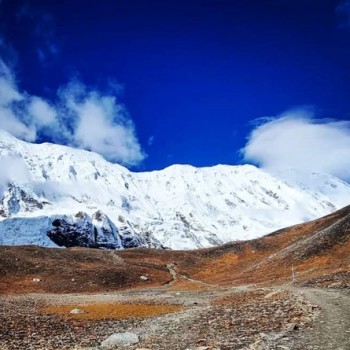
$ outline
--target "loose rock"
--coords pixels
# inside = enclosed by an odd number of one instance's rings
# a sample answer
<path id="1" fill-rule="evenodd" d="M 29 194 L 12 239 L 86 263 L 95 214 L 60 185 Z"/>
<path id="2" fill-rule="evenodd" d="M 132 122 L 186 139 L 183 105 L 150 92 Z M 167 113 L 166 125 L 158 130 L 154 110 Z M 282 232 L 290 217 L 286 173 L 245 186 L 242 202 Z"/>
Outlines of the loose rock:
<path id="1" fill-rule="evenodd" d="M 70 313 L 71 314 L 84 314 L 85 312 L 84 310 L 77 308 L 75 308 L 71 310 Z"/>
<path id="2" fill-rule="evenodd" d="M 37 282 L 41 282 L 44 280 L 41 278 L 33 278 L 33 282 L 39 283 Z"/>
<path id="3" fill-rule="evenodd" d="M 117 346 L 123 346 L 135 344 L 139 342 L 139 337 L 137 334 L 130 332 L 126 332 L 122 333 L 115 333 L 110 336 L 101 343 L 102 348 L 107 349 L 112 349 Z"/>

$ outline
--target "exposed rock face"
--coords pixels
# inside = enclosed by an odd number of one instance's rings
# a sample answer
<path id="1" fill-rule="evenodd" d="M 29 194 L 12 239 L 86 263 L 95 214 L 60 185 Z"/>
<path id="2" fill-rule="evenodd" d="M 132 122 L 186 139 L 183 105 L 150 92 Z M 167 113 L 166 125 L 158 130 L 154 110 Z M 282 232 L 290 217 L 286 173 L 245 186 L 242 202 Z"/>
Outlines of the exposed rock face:
<path id="1" fill-rule="evenodd" d="M 144 231 L 137 233 L 130 222 L 128 222 L 119 228 L 119 234 L 121 239 L 122 245 L 125 248 L 145 247 L 156 248 L 163 248 L 161 249 L 167 248 L 162 245 L 160 241 L 155 238 L 152 233 L 148 231 Z"/>
<path id="2" fill-rule="evenodd" d="M 0 228 L 0 244 L 10 236 L 13 230 L 18 231 L 23 221 L 23 227 L 29 227 L 32 225 L 37 225 L 37 230 L 47 235 L 54 244 L 64 247 L 73 247 L 77 246 L 97 248 L 116 249 L 130 248 L 142 246 L 157 248 L 163 248 L 160 242 L 154 238 L 150 232 L 144 232 L 141 237 L 135 230 L 130 222 L 122 222 L 119 230 L 106 214 L 99 210 L 90 217 L 86 212 L 78 212 L 75 216 L 67 215 L 61 215 L 45 216 L 31 219 L 16 217 L 18 213 L 31 212 L 44 209 L 45 205 L 50 205 L 49 201 L 40 201 L 34 192 L 27 192 L 13 183 L 9 183 L 7 188 L 0 199 L 0 216 L 7 219 Z M 23 236 L 23 240 L 18 240 L 19 244 L 31 244 Z M 50 246 L 50 244 L 45 243 L 41 245 Z M 16 241 L 15 235 L 12 241 Z M 36 224 L 39 220 L 40 225 Z"/>
<path id="3" fill-rule="evenodd" d="M 329 175 L 323 174 L 300 174 L 292 169 L 274 175 L 250 165 L 238 166 L 219 165 L 205 168 L 197 168 L 186 165 L 174 165 L 160 171 L 134 173 L 117 164 L 111 164 L 95 153 L 51 144 L 40 145 L 23 142 L 0 130 L 0 167 L 4 167 L 5 161 L 20 165 L 22 175 L 10 170 L 1 180 L 0 187 L 0 244 L 28 244 L 55 246 L 46 234 L 49 229 L 61 244 L 65 244 L 67 234 L 74 240 L 69 244 L 77 244 L 77 230 L 81 233 L 81 227 L 76 228 L 79 220 L 71 218 L 79 211 L 89 214 L 89 224 L 83 238 L 83 245 L 106 247 L 168 247 L 172 249 L 190 249 L 214 246 L 236 240 L 252 239 L 285 227 L 320 217 L 348 204 L 350 196 L 350 185 Z M 64 221 L 55 223 L 55 227 L 51 228 L 51 222 L 57 219 Z M 4 187 L 4 180 L 13 185 Z"/>
<path id="4" fill-rule="evenodd" d="M 122 242 L 118 232 L 117 228 L 111 220 L 105 214 L 100 211 L 98 211 L 92 215 L 92 222 L 94 226 L 94 235 L 95 243 L 98 247 L 113 248 L 122 248 Z"/>
<path id="5" fill-rule="evenodd" d="M 149 246 L 157 248 L 162 248 L 161 244 L 151 235 L 145 235 L 141 237 L 133 230 L 129 223 L 125 223 L 119 230 L 109 218 L 107 215 L 100 211 L 96 211 L 91 217 L 87 214 L 83 212 L 79 212 L 73 216 L 68 216 L 64 215 L 54 219 L 51 226 L 47 231 L 47 235 L 57 246 L 72 247 L 77 246 L 95 248 L 118 249 L 145 246 Z"/>
<path id="6" fill-rule="evenodd" d="M 47 234 L 50 239 L 59 246 L 70 247 L 78 246 L 85 247 L 96 247 L 96 242 L 94 232 L 94 227 L 92 223 L 91 219 L 86 213 L 80 212 L 73 217 L 65 216 L 59 219 L 55 219 L 52 223 L 53 229 L 48 230 Z"/>
<path id="7" fill-rule="evenodd" d="M 82 247 L 112 249 L 120 249 L 134 247 L 144 247 L 163 248 L 160 242 L 155 239 L 149 232 L 141 236 L 133 230 L 129 223 L 124 223 L 120 231 L 114 224 L 107 215 L 100 211 L 94 213 L 91 218 L 86 212 L 79 212 L 74 215 L 59 215 L 35 217 L 8 217 L 6 220 L 0 221 L 0 244 L 17 245 L 38 244 L 42 246 L 51 247 L 59 246 L 62 247 Z M 14 204 L 19 205 L 18 202 Z"/>
<path id="8" fill-rule="evenodd" d="M 47 232 L 48 237 L 59 246 L 70 247 L 79 246 L 84 247 L 99 248 L 118 249 L 123 248 L 121 239 L 118 234 L 118 230 L 106 215 L 100 211 L 93 214 L 92 218 L 84 212 L 80 212 L 73 216 L 65 216 L 53 220 L 52 224 L 53 228 L 49 229 Z"/>
<path id="9" fill-rule="evenodd" d="M 125 225 L 120 227 L 120 234 L 123 247 L 128 248 L 132 248 L 137 247 L 142 245 L 140 237 L 137 236 L 132 228 L 129 226 L 128 226 Z"/>
<path id="10" fill-rule="evenodd" d="M 42 202 L 38 200 L 34 194 L 29 194 L 19 187 L 12 183 L 9 183 L 7 189 L 4 193 L 3 197 L 0 202 L 0 216 L 5 217 L 10 217 L 20 212 L 28 212 L 43 209 L 44 204 L 50 204 L 47 202 Z"/>

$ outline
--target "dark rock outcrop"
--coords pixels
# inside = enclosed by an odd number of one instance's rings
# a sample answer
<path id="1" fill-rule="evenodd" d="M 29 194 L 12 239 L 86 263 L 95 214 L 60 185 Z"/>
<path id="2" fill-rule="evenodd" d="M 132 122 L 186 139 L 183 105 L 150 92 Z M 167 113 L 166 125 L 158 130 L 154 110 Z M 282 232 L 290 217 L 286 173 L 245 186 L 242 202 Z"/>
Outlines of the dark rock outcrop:
<path id="1" fill-rule="evenodd" d="M 94 232 L 94 227 L 91 219 L 86 213 L 78 212 L 74 217 L 66 216 L 59 218 L 55 219 L 52 223 L 53 228 L 47 231 L 47 235 L 53 242 L 59 246 L 70 247 L 78 246 L 85 247 L 97 247 Z"/>
<path id="2" fill-rule="evenodd" d="M 94 236 L 95 244 L 100 247 L 111 249 L 115 249 L 122 248 L 122 242 L 117 228 L 114 224 L 108 217 L 107 215 L 100 211 L 98 211 L 92 215 L 92 222 L 94 226 Z"/>
<path id="3" fill-rule="evenodd" d="M 56 245 L 67 247 L 74 247 L 76 246 L 94 248 L 117 249 L 121 249 L 124 247 L 137 247 L 143 244 L 136 234 L 130 235 L 129 239 L 123 239 L 120 237 L 118 229 L 108 217 L 107 215 L 100 211 L 96 211 L 91 217 L 84 212 L 80 212 L 73 216 L 63 216 L 52 221 L 52 227 L 48 230 L 47 235 Z"/>

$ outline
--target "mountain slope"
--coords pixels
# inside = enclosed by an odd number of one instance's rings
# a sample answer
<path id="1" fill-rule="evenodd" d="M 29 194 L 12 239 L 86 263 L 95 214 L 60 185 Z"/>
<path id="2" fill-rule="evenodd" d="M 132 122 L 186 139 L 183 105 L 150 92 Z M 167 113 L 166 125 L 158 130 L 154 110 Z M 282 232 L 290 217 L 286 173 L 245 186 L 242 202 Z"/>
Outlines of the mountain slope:
<path id="1" fill-rule="evenodd" d="M 220 165 L 206 168 L 197 168 L 186 165 L 174 165 L 160 171 L 134 173 L 119 165 L 110 163 L 94 153 L 52 144 L 32 144 L 21 141 L 0 130 L 0 244 L 35 244 L 54 247 L 76 245 L 71 239 L 73 232 L 82 231 L 84 246 L 121 248 L 138 246 L 157 247 L 165 246 L 174 249 L 189 249 L 213 246 L 239 239 L 252 239 L 281 228 L 320 217 L 346 205 L 350 196 L 350 186 L 338 179 L 325 174 L 310 174 L 310 181 L 306 184 L 291 178 L 273 176 L 251 165 L 237 166 Z M 95 218 L 103 217 L 103 224 Z"/>
<path id="2" fill-rule="evenodd" d="M 350 205 L 342 209 L 322 218 L 303 224 L 297 225 L 277 231 L 258 239 L 243 242 L 229 243 L 221 247 L 210 249 L 202 253 L 200 260 L 196 262 L 196 267 L 190 271 L 194 277 L 210 283 L 227 284 L 225 283 L 244 284 L 266 282 L 272 284 L 292 281 L 292 269 L 294 269 L 296 282 L 300 282 L 312 284 L 323 280 L 327 286 L 332 283 L 340 282 L 345 286 L 350 287 Z"/>
<path id="3" fill-rule="evenodd" d="M 28 246 L 0 246 L 0 293 L 52 292 L 56 293 L 69 292 L 98 292 L 137 287 L 143 288 L 165 285 L 172 289 L 184 289 L 213 288 L 217 290 L 218 286 L 257 284 L 279 285 L 291 281 L 292 267 L 294 267 L 297 283 L 327 286 L 350 287 L 350 206 L 317 220 L 283 229 L 258 239 L 242 242 L 233 242 L 217 247 L 188 251 L 180 251 L 145 249 L 130 249 L 118 251 L 77 248 L 71 249 L 58 249 Z M 140 276 L 147 276 L 147 280 L 141 279 Z"/>

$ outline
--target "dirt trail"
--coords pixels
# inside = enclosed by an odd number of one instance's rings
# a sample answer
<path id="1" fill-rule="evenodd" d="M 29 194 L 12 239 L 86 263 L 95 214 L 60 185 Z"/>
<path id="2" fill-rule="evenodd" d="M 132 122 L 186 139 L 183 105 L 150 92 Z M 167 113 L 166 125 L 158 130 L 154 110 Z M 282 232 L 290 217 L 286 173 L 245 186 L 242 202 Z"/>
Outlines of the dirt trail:
<path id="1" fill-rule="evenodd" d="M 200 280 L 195 279 L 189 276 L 187 276 L 183 274 L 179 274 L 177 271 L 177 267 L 172 263 L 167 263 L 166 267 L 171 277 L 171 281 L 166 285 L 170 286 L 174 284 L 178 281 L 182 279 L 192 283 L 212 289 L 212 288 L 216 289 L 220 289 L 218 285 L 214 285 Z"/>
<path id="2" fill-rule="evenodd" d="M 174 284 L 177 280 L 177 272 L 176 272 L 174 264 L 170 263 L 166 265 L 166 267 L 168 270 L 169 274 L 170 274 L 172 279 L 171 280 L 169 284 L 170 285 Z"/>
<path id="3" fill-rule="evenodd" d="M 313 328 L 304 332 L 300 333 L 294 341 L 294 345 L 291 349 L 334 350 L 350 350 L 350 291 L 306 288 L 303 288 L 302 291 L 307 299 L 313 304 L 318 305 L 321 309 L 321 314 L 315 321 Z M 294 288 L 287 288 L 293 290 L 297 290 Z"/>

